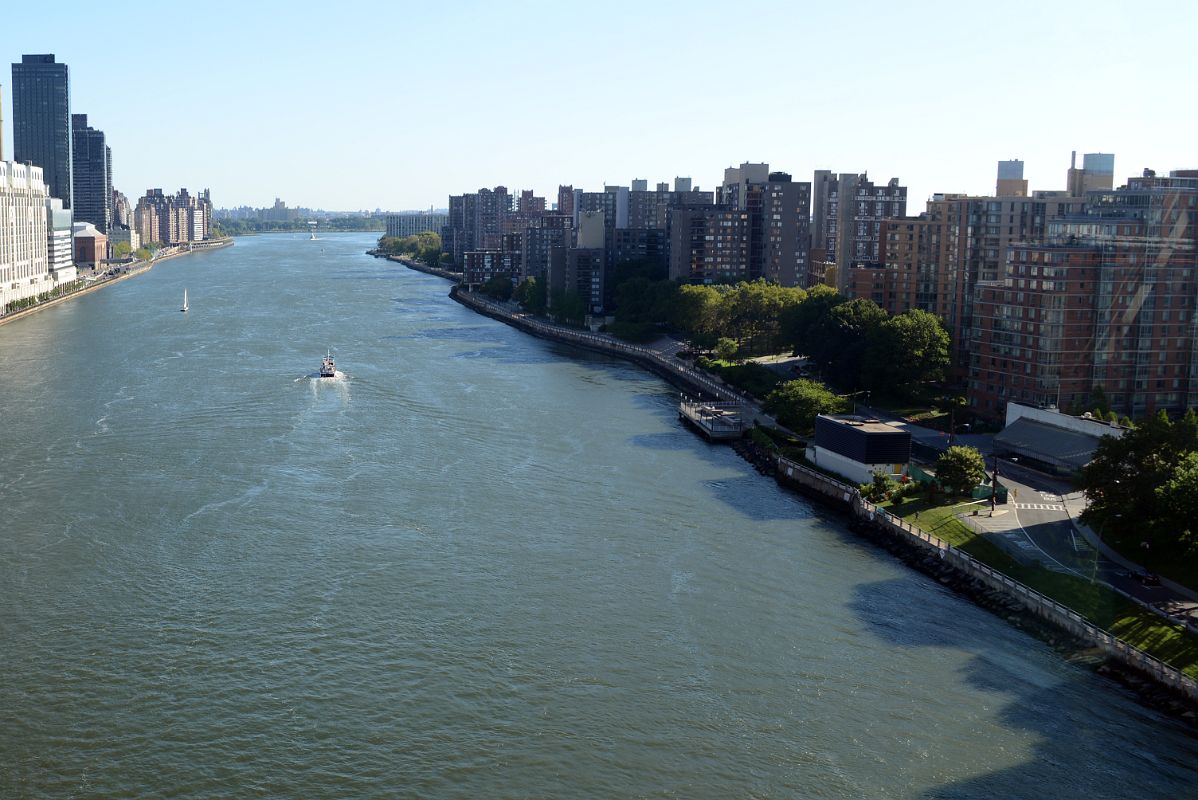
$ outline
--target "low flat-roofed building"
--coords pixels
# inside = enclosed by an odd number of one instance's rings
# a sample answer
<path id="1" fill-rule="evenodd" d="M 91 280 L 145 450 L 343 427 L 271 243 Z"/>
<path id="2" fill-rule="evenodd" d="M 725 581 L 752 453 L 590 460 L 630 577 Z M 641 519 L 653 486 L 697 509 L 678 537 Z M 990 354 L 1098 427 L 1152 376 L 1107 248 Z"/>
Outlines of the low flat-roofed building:
<path id="1" fill-rule="evenodd" d="M 1050 409 L 1041 409 L 1009 402 L 1006 409 L 1006 424 L 1003 430 L 994 437 L 995 452 L 1008 458 L 1014 457 L 1026 465 L 1052 472 L 1068 474 L 1079 470 L 1091 461 L 1102 437 L 1106 436 L 1121 437 L 1125 431 L 1122 427 L 1086 416 L 1076 417 Z"/>
<path id="2" fill-rule="evenodd" d="M 859 484 L 871 482 L 875 474 L 880 473 L 896 478 L 906 473 L 911 451 L 911 434 L 901 428 L 873 418 L 850 415 L 818 415 L 815 426 L 815 444 L 807 448 L 807 458 L 822 469 L 831 471 Z"/>

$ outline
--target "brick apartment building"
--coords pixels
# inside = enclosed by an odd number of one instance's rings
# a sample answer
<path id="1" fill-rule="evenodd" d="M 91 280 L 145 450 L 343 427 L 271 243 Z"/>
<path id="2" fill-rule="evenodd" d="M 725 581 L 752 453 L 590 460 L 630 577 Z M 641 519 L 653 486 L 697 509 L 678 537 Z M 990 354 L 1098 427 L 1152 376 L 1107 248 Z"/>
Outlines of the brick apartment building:
<path id="1" fill-rule="evenodd" d="M 1198 291 L 1195 208 L 1198 203 L 1198 172 L 1182 171 L 1161 179 L 1150 173 L 1117 190 L 1092 192 L 1085 213 L 1050 221 L 1044 242 L 1014 243 L 999 280 L 978 282 L 974 301 L 968 397 L 971 405 L 983 417 L 1000 419 L 1009 400 L 1035 406 L 1085 407 L 1095 386 L 1101 387 L 1112 409 L 1135 418 L 1160 410 L 1177 411 L 1198 405 L 1198 354 L 1195 323 Z"/>

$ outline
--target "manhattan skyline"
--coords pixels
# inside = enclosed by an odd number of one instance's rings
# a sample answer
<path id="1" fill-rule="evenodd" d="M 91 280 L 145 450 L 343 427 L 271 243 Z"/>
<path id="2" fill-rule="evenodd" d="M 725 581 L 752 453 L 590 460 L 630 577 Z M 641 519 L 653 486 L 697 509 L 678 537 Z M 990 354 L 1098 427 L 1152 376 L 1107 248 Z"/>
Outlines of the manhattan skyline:
<path id="1" fill-rule="evenodd" d="M 497 9 L 473 3 L 435 11 L 423 6 L 360 5 L 343 14 L 296 13 L 293 6 L 212 4 L 201 17 L 164 7 L 151 16 L 135 4 L 119 4 L 77 26 L 57 25 L 53 9 L 16 8 L 0 39 L 8 65 L 29 53 L 53 53 L 71 68 L 72 110 L 106 133 L 114 154 L 114 185 L 132 197 L 151 187 L 211 187 L 218 206 L 269 206 L 277 195 L 294 207 L 390 210 L 443 207 L 448 195 L 499 184 L 552 197 L 559 182 L 593 190 L 643 177 L 653 184 L 686 175 L 704 189 L 715 188 L 725 167 L 752 160 L 809 181 L 813 169 L 868 173 L 876 182 L 896 177 L 909 188 L 909 213 L 917 215 L 935 192 L 993 193 L 995 161 L 1021 158 L 1031 189 L 1063 189 L 1071 151 L 1115 153 L 1115 186 L 1148 167 L 1161 171 L 1197 166 L 1186 134 L 1196 123 L 1184 80 L 1193 70 L 1181 49 L 1151 43 L 1198 28 L 1198 11 L 1184 4 L 1014 4 L 991 16 L 939 2 L 903 7 L 866 3 L 844 10 L 760 2 L 732 9 L 720 4 L 608 5 L 599 13 L 543 4 Z M 8 68 L 2 77 L 4 158 L 12 158 L 12 87 Z"/>

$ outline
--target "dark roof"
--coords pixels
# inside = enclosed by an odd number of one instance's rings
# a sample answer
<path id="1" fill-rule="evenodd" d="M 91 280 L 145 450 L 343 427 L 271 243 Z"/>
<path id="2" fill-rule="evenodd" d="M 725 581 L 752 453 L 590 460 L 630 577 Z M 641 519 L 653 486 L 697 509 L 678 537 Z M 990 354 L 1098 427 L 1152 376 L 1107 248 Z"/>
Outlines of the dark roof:
<path id="1" fill-rule="evenodd" d="M 1083 467 L 1091 460 L 1100 440 L 1098 437 L 1057 427 L 1025 418 L 1019 418 L 995 436 L 995 443 L 1011 451 L 1049 464 L 1075 469 Z"/>

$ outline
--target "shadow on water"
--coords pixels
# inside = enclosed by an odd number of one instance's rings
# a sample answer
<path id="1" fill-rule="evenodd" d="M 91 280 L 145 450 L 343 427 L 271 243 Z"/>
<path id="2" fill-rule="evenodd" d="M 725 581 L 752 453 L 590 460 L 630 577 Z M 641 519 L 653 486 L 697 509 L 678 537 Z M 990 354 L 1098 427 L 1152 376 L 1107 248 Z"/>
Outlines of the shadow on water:
<path id="1" fill-rule="evenodd" d="M 798 520 L 815 516 L 810 505 L 793 494 L 782 494 L 778 497 L 771 496 L 768 502 L 764 502 L 761 494 L 763 481 L 774 482 L 770 479 L 759 475 L 737 457 L 737 461 L 742 464 L 748 473 L 742 477 L 704 481 L 705 486 L 717 499 L 753 521 Z M 772 485 L 764 488 L 773 490 Z"/>
<path id="2" fill-rule="evenodd" d="M 1083 667 L 1069 663 L 1043 643 L 1012 627 L 978 631 L 995 623 L 971 621 L 971 615 L 989 614 L 919 576 L 915 580 L 899 579 L 857 586 L 850 606 L 872 633 L 894 647 L 952 649 L 970 654 L 970 659 L 953 678 L 961 677 L 970 687 L 1008 700 L 998 713 L 999 722 L 1008 728 L 1036 734 L 1033 755 L 1023 763 L 936 787 L 922 796 L 936 800 L 972 798 L 1063 796 L 1101 798 L 1193 796 L 1198 782 L 1198 743 L 1188 727 L 1139 705 L 1121 688 Z M 986 748 L 987 740 L 979 738 L 977 748 Z"/>

